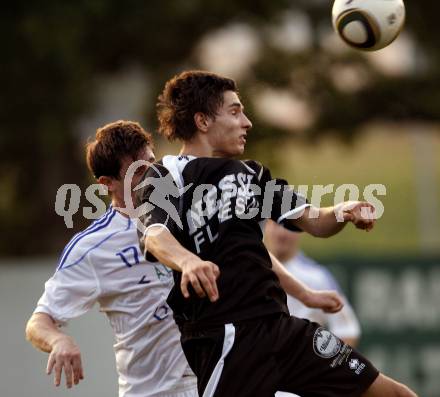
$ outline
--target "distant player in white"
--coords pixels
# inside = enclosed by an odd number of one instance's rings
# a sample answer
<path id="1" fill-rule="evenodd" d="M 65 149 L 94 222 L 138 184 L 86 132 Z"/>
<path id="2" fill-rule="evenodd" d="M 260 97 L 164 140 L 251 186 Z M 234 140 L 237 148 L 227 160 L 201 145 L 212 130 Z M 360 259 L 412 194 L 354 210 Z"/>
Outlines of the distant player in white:
<path id="1" fill-rule="evenodd" d="M 126 397 L 190 397 L 197 396 L 196 380 L 186 361 L 180 345 L 180 335 L 175 324 L 171 310 L 165 302 L 173 282 L 170 270 L 158 263 L 148 263 L 140 251 L 136 226 L 132 220 L 117 211 L 116 207 L 124 207 L 124 177 L 129 166 L 137 159 L 154 161 L 150 137 L 138 123 L 120 121 L 105 126 L 97 131 L 96 140 L 88 145 L 87 152 L 88 166 L 99 182 L 107 186 L 111 195 L 112 205 L 102 217 L 91 224 L 88 228 L 74 236 L 64 249 L 56 272 L 46 283 L 44 292 L 26 328 L 26 335 L 35 347 L 49 353 L 47 373 L 55 372 L 54 385 L 60 385 L 63 369 L 68 389 L 83 379 L 80 351 L 72 338 L 58 327 L 89 310 L 95 303 L 99 303 L 101 311 L 105 312 L 114 331 L 116 341 L 114 345 L 119 383 L 119 397 Z M 137 184 L 145 171 L 141 166 L 133 177 L 133 188 Z"/>
<path id="2" fill-rule="evenodd" d="M 265 230 L 265 243 L 267 247 L 283 264 L 290 273 L 309 287 L 318 290 L 340 290 L 338 283 L 327 269 L 306 256 L 299 250 L 299 242 L 300 234 L 289 231 L 270 220 L 266 223 Z M 296 317 L 303 318 L 319 323 L 325 327 L 351 346 L 355 347 L 358 343 L 361 332 L 359 322 L 349 302 L 344 297 L 344 307 L 338 313 L 326 313 L 322 311 L 307 307 L 294 297 L 287 295 L 287 302 L 290 313 Z M 277 392 L 275 397 L 281 397 L 294 396 L 293 394 L 282 392 Z"/>
<path id="3" fill-rule="evenodd" d="M 267 221 L 265 229 L 265 243 L 267 247 L 283 264 L 290 273 L 309 287 L 316 290 L 341 290 L 337 282 L 329 270 L 325 268 L 303 254 L 299 248 L 299 242 L 300 234 L 291 232 L 271 221 Z M 344 297 L 344 306 L 341 311 L 334 313 L 325 313 L 322 311 L 307 307 L 289 294 L 287 297 L 289 312 L 297 317 L 304 318 L 320 323 L 344 341 L 354 347 L 358 344 L 359 339 L 361 332 L 359 322 L 349 302 Z"/>

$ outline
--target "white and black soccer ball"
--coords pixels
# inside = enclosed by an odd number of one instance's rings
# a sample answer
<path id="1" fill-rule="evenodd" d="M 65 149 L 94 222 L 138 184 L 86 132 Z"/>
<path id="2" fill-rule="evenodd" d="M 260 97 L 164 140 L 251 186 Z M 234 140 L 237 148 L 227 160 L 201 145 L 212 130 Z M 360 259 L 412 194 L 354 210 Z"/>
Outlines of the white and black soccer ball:
<path id="1" fill-rule="evenodd" d="M 403 0 L 335 0 L 332 11 L 332 17 L 333 27 L 342 40 L 352 47 L 360 50 L 371 51 L 382 49 L 396 39 L 402 29 L 405 19 L 405 8 Z"/>

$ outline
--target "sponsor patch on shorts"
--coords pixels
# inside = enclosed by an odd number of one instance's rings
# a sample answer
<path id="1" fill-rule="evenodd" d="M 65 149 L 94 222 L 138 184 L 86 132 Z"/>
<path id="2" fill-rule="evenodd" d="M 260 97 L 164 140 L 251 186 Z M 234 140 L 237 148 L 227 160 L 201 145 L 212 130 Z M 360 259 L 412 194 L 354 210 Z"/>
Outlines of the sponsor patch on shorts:
<path id="1" fill-rule="evenodd" d="M 337 355 L 340 351 L 341 347 L 341 340 L 329 331 L 321 327 L 319 327 L 315 332 L 313 339 L 313 348 L 315 353 L 319 356 L 323 358 L 331 358 Z"/>

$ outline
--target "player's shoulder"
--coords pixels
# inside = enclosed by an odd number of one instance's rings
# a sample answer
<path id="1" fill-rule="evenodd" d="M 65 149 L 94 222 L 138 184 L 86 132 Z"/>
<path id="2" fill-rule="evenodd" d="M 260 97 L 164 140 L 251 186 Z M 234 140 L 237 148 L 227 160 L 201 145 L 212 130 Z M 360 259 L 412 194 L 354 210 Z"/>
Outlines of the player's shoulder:
<path id="1" fill-rule="evenodd" d="M 150 165 L 150 166 L 146 173 L 146 177 L 160 178 L 162 182 L 173 181 L 179 187 L 183 187 L 183 181 L 182 174 L 184 169 L 189 162 L 195 159 L 195 157 L 182 155 L 177 156 L 173 155 L 167 155 L 158 161 Z M 154 183 L 153 180 L 149 182 Z"/>
<path id="2" fill-rule="evenodd" d="M 266 179 L 271 178 L 270 174 L 270 170 L 260 162 L 255 160 L 249 159 L 247 160 L 243 160 L 242 162 L 243 164 L 254 172 L 260 181 Z"/>
<path id="3" fill-rule="evenodd" d="M 246 160 L 242 160 L 242 164 L 243 163 L 248 166 L 255 170 L 258 170 L 264 167 L 264 165 L 260 162 L 256 160 L 250 159 L 244 159 Z"/>
<path id="4" fill-rule="evenodd" d="M 255 160 L 249 159 L 248 159 L 240 161 L 247 167 L 248 167 L 257 173 L 261 172 L 262 168 L 263 170 L 264 168 L 263 164 Z"/>
<path id="5" fill-rule="evenodd" d="M 108 236 L 115 232 L 114 230 L 117 225 L 117 212 L 111 205 L 106 212 L 99 218 L 94 221 L 86 228 L 82 231 L 74 235 L 65 247 L 61 254 L 57 269 L 58 270 L 64 269 L 80 263 L 80 262 L 84 261 L 88 253 L 99 246 L 100 242 L 108 238 Z"/>
<path id="6" fill-rule="evenodd" d="M 164 164 L 164 158 L 161 159 L 151 164 L 150 165 L 147 170 L 145 175 L 147 176 L 162 177 L 168 174 L 169 174 L 170 171 L 166 164 Z M 167 157 L 175 157 L 173 156 L 164 156 Z"/>
<path id="7" fill-rule="evenodd" d="M 259 167 L 254 164 L 232 158 L 214 157 L 198 157 L 190 155 L 166 155 L 159 161 L 153 164 L 152 167 L 151 173 L 161 177 L 171 175 L 176 183 L 180 188 L 184 180 L 183 174 L 185 170 L 186 177 L 190 176 L 195 177 L 201 172 L 216 172 L 216 170 L 220 169 L 224 171 L 228 170 L 232 172 L 236 172 L 245 168 L 250 172 L 255 173 Z"/>

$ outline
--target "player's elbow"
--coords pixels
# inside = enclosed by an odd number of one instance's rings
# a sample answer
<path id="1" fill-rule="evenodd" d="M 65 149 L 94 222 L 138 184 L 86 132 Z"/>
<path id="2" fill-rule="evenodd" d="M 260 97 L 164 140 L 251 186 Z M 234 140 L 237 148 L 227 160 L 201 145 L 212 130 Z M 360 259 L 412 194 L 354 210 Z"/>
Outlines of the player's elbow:
<path id="1" fill-rule="evenodd" d="M 33 314 L 30 319 L 27 321 L 25 329 L 25 338 L 27 341 L 32 343 L 34 334 L 35 326 L 35 319 Z"/>
<path id="2" fill-rule="evenodd" d="M 153 226 L 155 227 L 150 227 L 145 235 L 145 250 L 150 253 L 156 256 L 158 254 L 160 255 L 161 248 L 163 248 L 163 244 L 164 238 L 169 232 L 167 228 L 162 226 Z"/>
<path id="3" fill-rule="evenodd" d="M 46 329 L 49 324 L 53 324 L 53 320 L 52 317 L 45 313 L 34 313 L 30 318 L 27 323 L 25 329 L 25 336 L 26 340 L 30 342 L 34 345 L 36 344 L 36 341 L 38 341 L 44 329 Z"/>
<path id="4" fill-rule="evenodd" d="M 146 254 L 147 252 L 153 255 L 157 255 L 159 253 L 157 252 L 160 247 L 160 242 L 157 234 L 150 234 L 152 235 L 147 235 L 145 238 L 145 250 Z"/>

